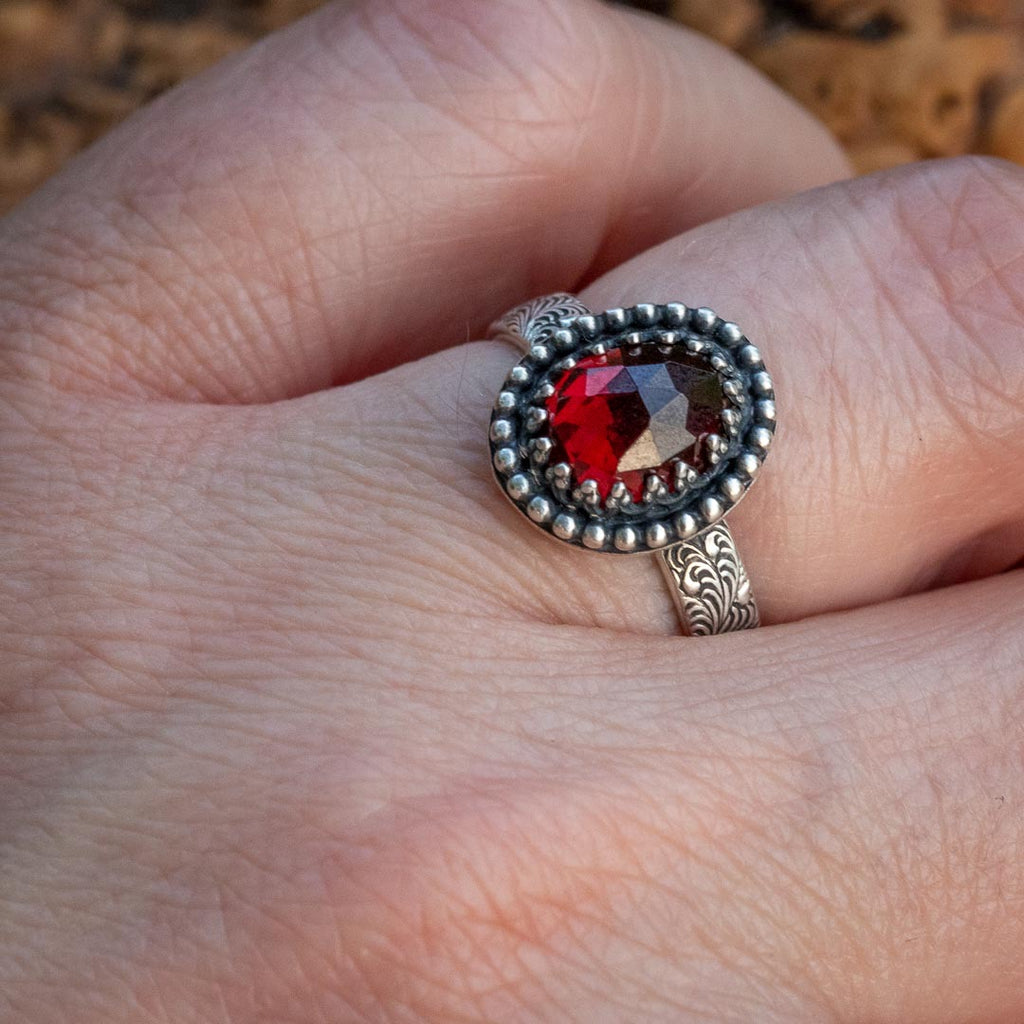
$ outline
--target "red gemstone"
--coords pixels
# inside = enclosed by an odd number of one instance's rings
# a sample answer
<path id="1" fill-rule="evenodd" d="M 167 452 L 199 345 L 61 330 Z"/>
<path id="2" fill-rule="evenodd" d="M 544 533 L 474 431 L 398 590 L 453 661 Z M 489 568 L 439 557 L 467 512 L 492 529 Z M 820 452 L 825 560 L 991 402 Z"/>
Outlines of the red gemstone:
<path id="1" fill-rule="evenodd" d="M 593 478 L 605 500 L 614 482 L 623 482 L 635 501 L 642 498 L 646 476 L 654 472 L 672 489 L 672 464 L 681 459 L 701 473 L 706 467 L 703 441 L 709 434 L 724 434 L 721 416 L 726 401 L 718 375 L 697 358 L 686 353 L 666 355 L 652 345 L 635 349 L 614 349 L 603 355 L 586 356 L 554 381 L 555 392 L 546 402 L 553 445 L 550 461 L 568 463 L 576 483 Z"/>

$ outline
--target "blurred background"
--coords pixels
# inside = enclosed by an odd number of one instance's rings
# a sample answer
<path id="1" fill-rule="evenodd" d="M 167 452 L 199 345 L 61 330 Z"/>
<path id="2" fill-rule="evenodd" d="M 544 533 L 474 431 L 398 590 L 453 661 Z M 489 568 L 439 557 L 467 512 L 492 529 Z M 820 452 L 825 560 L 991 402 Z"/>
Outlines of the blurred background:
<path id="1" fill-rule="evenodd" d="M 918 159 L 980 151 L 1024 163 L 1024 0 L 632 0 L 633 5 L 684 23 L 744 55 L 823 120 L 846 147 L 859 171 L 866 172 Z M 17 202 L 75 153 L 155 95 L 230 53 L 319 6 L 323 0 L 0 0 L 0 212 Z"/>

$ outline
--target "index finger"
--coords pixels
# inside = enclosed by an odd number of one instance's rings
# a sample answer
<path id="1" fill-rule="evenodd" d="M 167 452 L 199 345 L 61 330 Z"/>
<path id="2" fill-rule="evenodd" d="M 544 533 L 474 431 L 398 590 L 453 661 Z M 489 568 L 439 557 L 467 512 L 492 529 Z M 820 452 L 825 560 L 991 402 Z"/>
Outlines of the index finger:
<path id="1" fill-rule="evenodd" d="M 723 49 L 665 23 L 588 0 L 369 0 L 327 9 L 171 94 L 95 148 L 0 228 L 0 329 L 20 371 L 72 387 L 218 401 L 270 401 L 357 378 L 482 332 L 494 312 L 532 294 L 567 287 L 699 221 L 845 175 L 846 164 L 824 130 L 761 77 Z"/>

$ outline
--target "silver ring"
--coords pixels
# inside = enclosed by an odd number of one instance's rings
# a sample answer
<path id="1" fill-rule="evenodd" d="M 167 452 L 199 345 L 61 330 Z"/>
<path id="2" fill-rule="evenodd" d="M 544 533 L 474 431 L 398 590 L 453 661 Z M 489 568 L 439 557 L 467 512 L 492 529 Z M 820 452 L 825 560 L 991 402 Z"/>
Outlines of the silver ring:
<path id="1" fill-rule="evenodd" d="M 690 308 L 681 303 L 645 304 L 594 314 L 572 295 L 558 294 L 533 300 L 509 312 L 492 326 L 488 337 L 514 344 L 524 355 L 509 373 L 496 400 L 490 424 L 491 462 L 502 493 L 538 528 L 561 543 L 612 554 L 655 553 L 667 578 L 684 632 L 695 637 L 757 627 L 760 618 L 749 581 L 724 518 L 742 498 L 758 474 L 772 442 L 776 421 L 774 385 L 758 351 L 735 324 L 721 319 L 708 307 Z"/>

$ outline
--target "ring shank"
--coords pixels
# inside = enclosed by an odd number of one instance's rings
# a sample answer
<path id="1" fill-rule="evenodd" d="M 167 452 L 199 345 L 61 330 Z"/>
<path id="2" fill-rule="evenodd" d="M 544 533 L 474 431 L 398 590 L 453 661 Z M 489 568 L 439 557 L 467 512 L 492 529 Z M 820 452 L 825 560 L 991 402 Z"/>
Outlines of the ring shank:
<path id="1" fill-rule="evenodd" d="M 590 315 L 591 311 L 574 296 L 563 292 L 532 300 L 510 311 L 493 324 L 488 333 L 489 339 L 508 342 L 523 352 L 528 352 L 533 345 L 542 344 L 554 331 L 558 330 L 563 319 Z"/>
<path id="2" fill-rule="evenodd" d="M 738 555 L 731 533 L 724 522 L 719 522 L 687 541 L 674 545 L 659 552 L 658 560 L 669 586 L 684 633 L 691 636 L 704 636 L 755 628 L 761 623 L 747 573 Z"/>

